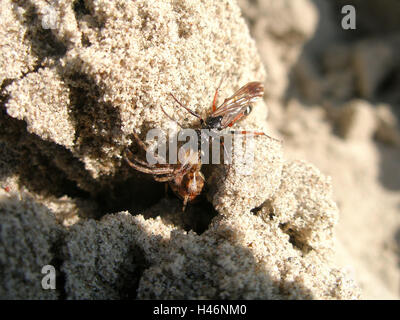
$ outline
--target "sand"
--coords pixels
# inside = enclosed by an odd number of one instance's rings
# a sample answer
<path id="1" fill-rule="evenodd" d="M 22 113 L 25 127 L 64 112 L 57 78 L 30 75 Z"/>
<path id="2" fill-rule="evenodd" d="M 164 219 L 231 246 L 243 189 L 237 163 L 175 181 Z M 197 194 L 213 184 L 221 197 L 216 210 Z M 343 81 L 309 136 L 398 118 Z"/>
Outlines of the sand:
<path id="1" fill-rule="evenodd" d="M 269 93 L 273 99 L 266 99 L 270 108 L 269 125 L 282 134 L 285 144 L 285 157 L 292 159 L 304 159 L 314 164 L 325 174 L 332 177 L 333 197 L 339 208 L 339 222 L 336 229 L 337 240 L 336 261 L 341 262 L 357 281 L 362 290 L 362 299 L 399 299 L 400 280 L 399 265 L 399 183 L 400 135 L 398 115 L 399 99 L 399 80 L 391 75 L 396 74 L 399 66 L 399 26 L 397 17 L 400 9 L 396 1 L 375 2 L 371 1 L 337 1 L 331 5 L 321 1 L 278 2 L 262 1 L 257 5 L 244 1 L 239 1 L 266 68 L 270 76 L 266 80 L 266 86 L 273 91 Z M 342 16 L 339 11 L 344 4 L 353 4 L 357 9 L 357 29 L 353 31 L 343 31 L 340 26 Z M 270 26 L 270 15 L 278 20 L 290 19 L 290 24 L 281 28 L 278 39 L 276 35 L 276 26 Z"/>

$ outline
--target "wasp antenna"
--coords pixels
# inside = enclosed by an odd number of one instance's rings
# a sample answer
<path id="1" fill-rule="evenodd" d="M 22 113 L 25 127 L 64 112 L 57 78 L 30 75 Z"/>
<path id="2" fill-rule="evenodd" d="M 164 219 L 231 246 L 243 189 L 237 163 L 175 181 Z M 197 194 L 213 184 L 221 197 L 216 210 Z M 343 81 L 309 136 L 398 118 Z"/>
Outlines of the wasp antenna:
<path id="1" fill-rule="evenodd" d="M 191 114 L 199 119 L 202 119 L 202 117 L 195 112 L 193 111 L 189 108 L 184 105 L 171 93 L 169 93 L 172 98 L 183 108 Z"/>
<path id="2" fill-rule="evenodd" d="M 183 129 L 183 126 L 177 121 L 170 116 L 161 105 L 161 108 L 163 112 L 170 120 L 174 122 L 182 129 Z"/>

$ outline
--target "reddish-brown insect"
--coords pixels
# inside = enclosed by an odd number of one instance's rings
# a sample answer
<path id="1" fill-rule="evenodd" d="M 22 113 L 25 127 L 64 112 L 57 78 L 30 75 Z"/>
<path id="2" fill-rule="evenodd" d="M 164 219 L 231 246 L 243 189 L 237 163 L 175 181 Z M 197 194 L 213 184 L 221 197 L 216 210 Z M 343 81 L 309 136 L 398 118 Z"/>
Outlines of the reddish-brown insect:
<path id="1" fill-rule="evenodd" d="M 185 156 L 183 163 L 173 164 L 159 164 L 151 165 L 137 157 L 127 150 L 125 158 L 129 165 L 135 169 L 142 172 L 152 174 L 155 180 L 161 182 L 167 182 L 176 195 L 183 199 L 183 206 L 182 211 L 185 210 L 187 203 L 191 202 L 197 198 L 201 193 L 205 183 L 205 179 L 201 171 L 201 164 L 199 154 L 193 154 L 188 151 Z M 175 101 L 182 107 L 194 116 L 200 119 L 200 128 L 196 129 L 199 133 L 201 129 L 206 129 L 219 131 L 231 126 L 236 122 L 240 120 L 251 112 L 251 104 L 258 98 L 263 97 L 264 88 L 262 82 L 250 82 L 241 88 L 228 98 L 217 108 L 216 103 L 219 87 L 217 89 L 214 96 L 212 107 L 212 114 L 204 120 L 203 118 L 180 102 L 171 94 Z M 134 133 L 135 140 L 142 149 L 147 152 L 147 147 L 140 139 L 136 133 Z M 257 135 L 266 135 L 261 132 L 256 132 L 238 131 L 242 134 L 251 133 Z M 198 156 L 198 161 L 191 161 L 193 156 Z M 175 121 L 162 109 L 171 120 Z M 181 128 L 183 127 L 177 122 Z"/>
<path id="2" fill-rule="evenodd" d="M 182 211 L 184 211 L 188 202 L 192 202 L 201 192 L 205 183 L 205 179 L 201 171 L 201 163 L 192 158 L 199 155 L 196 153 L 190 153 L 189 149 L 185 154 L 183 163 L 179 162 L 176 164 L 162 164 L 159 158 L 157 159 L 159 163 L 152 165 L 140 159 L 128 150 L 126 150 L 125 159 L 130 166 L 139 171 L 153 175 L 154 180 L 161 182 L 167 182 L 175 194 L 179 196 L 183 201 L 183 206 Z M 135 132 L 133 134 L 138 145 L 147 153 L 147 147 Z"/>
<path id="3" fill-rule="evenodd" d="M 212 107 L 213 113 L 204 120 L 200 115 L 199 115 L 181 103 L 171 94 L 171 95 L 178 104 L 194 116 L 200 120 L 201 129 L 217 130 L 219 131 L 231 126 L 235 123 L 240 120 L 252 111 L 252 103 L 257 99 L 263 96 L 264 92 L 264 88 L 262 82 L 249 82 L 238 90 L 230 97 L 224 100 L 224 102 L 218 107 L 216 107 L 216 102 L 220 85 L 217 89 L 214 96 Z M 258 135 L 265 135 L 263 132 L 255 132 L 239 131 L 243 134 L 250 133 Z"/>

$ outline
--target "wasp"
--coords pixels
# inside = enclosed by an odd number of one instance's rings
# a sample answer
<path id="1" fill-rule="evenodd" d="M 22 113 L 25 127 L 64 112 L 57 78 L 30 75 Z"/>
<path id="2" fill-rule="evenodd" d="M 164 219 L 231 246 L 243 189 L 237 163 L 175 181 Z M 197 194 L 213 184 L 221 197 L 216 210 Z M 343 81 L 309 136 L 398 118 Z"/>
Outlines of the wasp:
<path id="1" fill-rule="evenodd" d="M 220 131 L 228 127 L 232 127 L 239 120 L 251 113 L 252 109 L 252 103 L 264 95 L 264 85 L 260 82 L 250 82 L 243 86 L 230 97 L 225 99 L 221 105 L 217 107 L 216 103 L 221 82 L 214 95 L 212 106 L 212 113 L 205 119 L 181 103 L 174 95 L 170 94 L 175 101 L 183 108 L 191 114 L 200 120 L 200 129 L 207 129 Z M 263 132 L 256 132 L 238 131 L 243 134 L 250 133 L 258 135 L 265 135 Z M 175 122 L 178 122 L 173 119 L 167 114 L 168 117 Z M 235 131 L 230 131 L 233 133 L 238 133 Z M 165 114 L 167 113 L 162 109 Z M 181 128 L 182 126 L 178 123 Z"/>
<path id="2" fill-rule="evenodd" d="M 184 211 L 188 203 L 194 201 L 201 193 L 205 184 L 205 178 L 201 171 L 202 164 L 199 160 L 200 157 L 198 153 L 193 153 L 187 150 L 182 160 L 176 164 L 162 164 L 159 160 L 157 164 L 152 165 L 140 159 L 127 149 L 125 155 L 125 159 L 130 166 L 139 171 L 153 175 L 154 180 L 160 182 L 168 182 L 169 186 L 177 196 L 183 200 L 183 204 L 182 211 Z M 220 131 L 228 127 L 232 127 L 237 122 L 249 114 L 252 110 L 252 103 L 263 96 L 264 92 L 264 85 L 260 82 L 249 82 L 238 90 L 230 97 L 224 100 L 222 104 L 217 107 L 217 101 L 218 93 L 222 80 L 215 92 L 212 104 L 212 113 L 205 119 L 192 110 L 181 103 L 174 95 L 170 94 L 175 101 L 183 108 L 191 114 L 200 120 L 200 125 L 196 130 L 200 136 L 200 129 L 207 129 L 216 131 Z M 133 133 L 137 143 L 143 150 L 147 152 L 147 147 L 137 134 Z M 230 132 L 244 134 L 251 133 L 255 135 L 266 135 L 262 132 L 232 131 Z M 163 108 L 161 107 L 165 115 L 171 120 L 175 122 L 183 129 L 182 125 L 167 114 Z M 194 160 L 193 157 L 199 157 Z"/>

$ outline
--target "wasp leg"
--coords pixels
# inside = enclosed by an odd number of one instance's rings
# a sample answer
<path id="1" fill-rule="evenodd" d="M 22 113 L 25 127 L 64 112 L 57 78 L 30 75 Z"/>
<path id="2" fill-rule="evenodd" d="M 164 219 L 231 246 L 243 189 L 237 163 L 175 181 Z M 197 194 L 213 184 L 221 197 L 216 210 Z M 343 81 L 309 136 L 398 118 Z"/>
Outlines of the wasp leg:
<path id="1" fill-rule="evenodd" d="M 245 114 L 243 113 L 239 113 L 231 122 L 228 126 L 231 127 L 233 126 L 235 122 L 239 121 L 241 118 L 245 116 Z"/>
<path id="2" fill-rule="evenodd" d="M 231 133 L 236 134 L 244 134 L 244 135 L 248 134 L 253 135 L 261 135 L 266 137 L 272 140 L 276 141 L 280 143 L 282 143 L 282 140 L 277 139 L 270 136 L 262 132 L 246 131 L 230 131 Z"/>
<path id="3" fill-rule="evenodd" d="M 220 82 L 215 92 L 212 106 L 212 110 L 213 112 L 216 111 L 217 107 L 216 106 L 216 102 L 219 90 L 222 84 L 224 78 L 222 77 Z"/>
<path id="4" fill-rule="evenodd" d="M 224 153 L 224 162 L 222 163 L 226 164 L 227 169 L 226 169 L 225 173 L 227 177 L 229 174 L 232 163 L 232 155 L 233 154 L 229 155 L 227 150 L 226 149 L 225 145 L 223 141 L 220 142 L 223 147 Z M 224 167 L 225 169 L 225 166 Z"/>
<path id="5" fill-rule="evenodd" d="M 223 141 L 221 141 L 222 147 L 223 145 L 224 155 L 224 164 L 229 164 L 232 162 L 232 158 L 231 156 L 233 155 L 229 155 L 227 150 Z"/>

